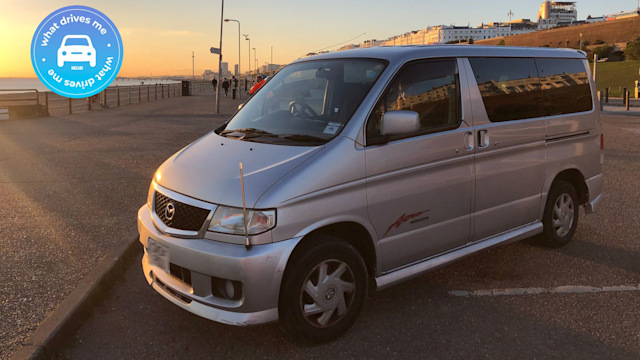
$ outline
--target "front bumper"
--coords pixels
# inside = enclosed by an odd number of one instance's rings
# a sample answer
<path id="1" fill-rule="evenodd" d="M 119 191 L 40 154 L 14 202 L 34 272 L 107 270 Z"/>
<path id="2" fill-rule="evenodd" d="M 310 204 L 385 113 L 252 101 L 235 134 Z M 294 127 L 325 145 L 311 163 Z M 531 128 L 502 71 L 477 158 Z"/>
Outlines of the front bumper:
<path id="1" fill-rule="evenodd" d="M 301 238 L 296 238 L 266 245 L 257 245 L 248 249 L 241 245 L 225 243 L 206 239 L 191 239 L 174 237 L 160 232 L 153 223 L 149 209 L 145 204 L 138 212 L 138 229 L 141 242 L 145 248 L 142 265 L 147 282 L 158 292 L 173 303 L 199 316 L 218 322 L 235 325 L 248 325 L 278 321 L 278 301 L 281 281 L 289 256 Z M 147 251 L 149 238 L 168 248 L 170 263 L 190 272 L 190 284 L 151 264 Z M 212 277 L 240 282 L 242 287 L 242 297 L 236 301 L 215 296 L 212 291 Z"/>

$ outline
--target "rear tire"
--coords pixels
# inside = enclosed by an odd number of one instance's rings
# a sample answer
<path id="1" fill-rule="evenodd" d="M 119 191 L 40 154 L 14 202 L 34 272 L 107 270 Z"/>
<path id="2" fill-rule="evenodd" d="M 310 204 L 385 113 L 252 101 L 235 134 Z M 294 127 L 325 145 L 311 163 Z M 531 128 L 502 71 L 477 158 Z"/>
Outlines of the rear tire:
<path id="1" fill-rule="evenodd" d="M 368 287 L 366 266 L 362 257 L 350 244 L 328 235 L 321 235 L 312 238 L 313 244 L 301 249 L 288 264 L 280 293 L 279 308 L 280 327 L 294 339 L 312 343 L 323 343 L 333 340 L 347 331 L 355 321 L 363 307 Z"/>
<path id="2" fill-rule="evenodd" d="M 577 226 L 579 214 L 579 205 L 577 193 L 574 187 L 570 183 L 560 180 L 554 182 L 548 195 L 543 217 L 543 225 L 544 227 L 542 241 L 543 245 L 554 248 L 558 248 L 567 244 L 571 241 Z"/>

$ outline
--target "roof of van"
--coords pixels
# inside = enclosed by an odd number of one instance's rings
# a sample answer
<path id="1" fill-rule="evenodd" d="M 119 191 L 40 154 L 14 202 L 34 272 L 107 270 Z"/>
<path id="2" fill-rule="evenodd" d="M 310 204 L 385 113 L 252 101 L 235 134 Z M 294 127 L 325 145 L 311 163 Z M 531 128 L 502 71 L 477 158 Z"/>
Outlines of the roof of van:
<path id="1" fill-rule="evenodd" d="M 360 48 L 342 51 L 328 53 L 302 58 L 295 61 L 331 59 L 344 58 L 372 58 L 385 59 L 393 61 L 404 61 L 416 58 L 431 57 L 538 57 L 569 58 L 586 59 L 585 53 L 574 49 L 567 49 L 536 47 L 485 46 L 475 45 L 406 45 L 404 46 L 384 46 L 365 48 Z"/>

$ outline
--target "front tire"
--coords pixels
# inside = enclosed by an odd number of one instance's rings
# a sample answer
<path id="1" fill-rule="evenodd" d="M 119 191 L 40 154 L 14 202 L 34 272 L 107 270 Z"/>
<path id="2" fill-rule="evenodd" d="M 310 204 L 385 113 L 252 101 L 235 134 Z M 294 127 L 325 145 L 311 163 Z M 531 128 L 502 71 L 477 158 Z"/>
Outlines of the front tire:
<path id="1" fill-rule="evenodd" d="M 577 227 L 579 212 L 579 206 L 577 193 L 574 187 L 569 183 L 565 181 L 556 181 L 552 186 L 546 202 L 543 218 L 543 224 L 544 228 L 542 242 L 545 246 L 556 248 L 561 247 L 567 244 L 571 241 Z"/>
<path id="2" fill-rule="evenodd" d="M 300 253 L 295 254 L 289 264 L 283 282 L 280 295 L 279 308 L 280 325 L 283 330 L 296 339 L 312 343 L 323 343 L 333 340 L 347 331 L 355 321 L 363 306 L 367 292 L 367 272 L 365 263 L 361 256 L 351 245 L 332 236 L 324 235 L 312 238 L 313 245 L 300 249 Z"/>

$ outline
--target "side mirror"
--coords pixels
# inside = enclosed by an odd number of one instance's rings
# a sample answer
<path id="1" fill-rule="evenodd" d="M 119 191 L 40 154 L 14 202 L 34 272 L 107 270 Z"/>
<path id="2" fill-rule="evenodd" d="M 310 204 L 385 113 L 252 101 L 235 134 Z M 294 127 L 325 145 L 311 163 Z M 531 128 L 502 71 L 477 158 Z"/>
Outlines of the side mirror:
<path id="1" fill-rule="evenodd" d="M 394 111 L 387 111 L 383 116 L 381 126 L 381 135 L 399 135 L 411 133 L 420 130 L 420 122 L 419 115 L 416 111 L 399 110 Z"/>

